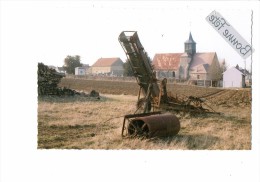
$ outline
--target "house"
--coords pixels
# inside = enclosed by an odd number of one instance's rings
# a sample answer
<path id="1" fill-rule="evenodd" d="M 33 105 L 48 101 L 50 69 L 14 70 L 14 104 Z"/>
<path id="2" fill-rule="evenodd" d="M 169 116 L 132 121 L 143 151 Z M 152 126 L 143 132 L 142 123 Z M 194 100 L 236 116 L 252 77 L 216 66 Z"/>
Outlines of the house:
<path id="1" fill-rule="evenodd" d="M 76 67 L 75 70 L 75 75 L 86 75 L 86 71 L 85 67 Z"/>
<path id="2" fill-rule="evenodd" d="M 59 73 L 66 74 L 66 72 L 64 68 L 65 67 L 56 67 L 55 70 Z"/>
<path id="3" fill-rule="evenodd" d="M 56 70 L 56 72 L 62 74 L 60 75 L 65 75 L 66 73 L 65 69 L 63 68 L 65 67 L 56 67 L 51 65 L 47 66 L 51 69 L 52 69 Z"/>
<path id="4" fill-rule="evenodd" d="M 119 76 L 123 75 L 124 70 L 123 67 L 123 62 L 120 58 L 116 57 L 114 58 L 101 58 L 96 61 L 92 66 L 91 69 L 92 74 L 101 74 L 112 75 Z"/>
<path id="5" fill-rule="evenodd" d="M 243 74 L 244 72 L 245 78 L 245 84 L 249 86 L 253 85 L 252 84 L 252 74 L 247 70 L 242 68 L 237 65 L 236 64 L 236 68 L 242 72 Z"/>
<path id="6" fill-rule="evenodd" d="M 224 88 L 228 88 L 232 87 L 241 88 L 245 87 L 245 74 L 236 67 L 233 67 L 227 70 L 223 73 L 223 86 Z"/>
<path id="7" fill-rule="evenodd" d="M 216 81 L 220 80 L 222 75 L 220 66 L 218 58 L 216 52 L 212 52 L 198 53 L 196 51 L 196 43 L 193 39 L 190 32 L 189 38 L 184 44 L 184 53 L 165 53 L 155 54 L 153 61 L 154 68 L 158 78 L 162 77 L 173 78 L 181 80 L 212 80 Z"/>

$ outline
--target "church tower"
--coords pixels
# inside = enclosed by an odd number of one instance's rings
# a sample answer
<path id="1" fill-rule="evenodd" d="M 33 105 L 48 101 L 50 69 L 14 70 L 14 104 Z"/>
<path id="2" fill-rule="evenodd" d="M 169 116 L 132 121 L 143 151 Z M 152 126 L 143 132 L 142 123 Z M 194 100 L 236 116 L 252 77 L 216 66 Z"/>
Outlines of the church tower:
<path id="1" fill-rule="evenodd" d="M 196 52 L 196 43 L 193 39 L 191 33 L 189 35 L 189 39 L 186 41 L 185 41 L 184 45 L 185 49 L 185 53 L 186 53 L 191 56 L 193 56 Z"/>
<path id="2" fill-rule="evenodd" d="M 192 61 L 192 59 L 194 55 L 196 52 L 196 43 L 193 39 L 191 33 L 189 34 L 189 38 L 188 40 L 184 42 L 184 46 L 185 50 L 184 54 L 181 55 L 180 60 L 178 74 L 179 72 L 179 79 L 181 79 L 185 80 L 189 79 L 189 67 Z"/>

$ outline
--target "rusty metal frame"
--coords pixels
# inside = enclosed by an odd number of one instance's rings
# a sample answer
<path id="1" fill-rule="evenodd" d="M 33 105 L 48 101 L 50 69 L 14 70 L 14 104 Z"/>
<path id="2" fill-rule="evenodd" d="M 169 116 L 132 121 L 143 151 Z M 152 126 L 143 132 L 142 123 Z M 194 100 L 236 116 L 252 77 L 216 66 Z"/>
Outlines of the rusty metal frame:
<path id="1" fill-rule="evenodd" d="M 138 114 L 133 114 L 125 115 L 124 117 L 122 129 L 121 134 L 122 137 L 126 137 L 128 135 L 126 134 L 128 133 L 124 134 L 125 130 L 127 132 L 127 129 L 125 125 L 126 123 L 126 119 L 129 123 L 129 119 L 130 120 L 134 118 L 148 116 L 154 115 L 161 114 L 160 110 L 159 112 L 142 113 Z"/>
<path id="2" fill-rule="evenodd" d="M 124 137 L 128 136 L 129 137 L 139 137 L 143 138 L 158 137 L 173 136 L 177 135 L 180 130 L 180 124 L 179 120 L 175 115 L 170 113 L 153 112 L 151 113 L 144 113 L 140 114 L 128 115 L 125 116 L 121 135 Z M 126 126 L 126 121 L 128 121 L 128 123 Z"/>
<path id="3" fill-rule="evenodd" d="M 184 99 L 180 99 L 169 96 L 167 92 L 167 79 L 165 78 L 159 82 L 156 76 L 152 66 L 149 61 L 149 58 L 142 45 L 140 41 L 136 31 L 124 31 L 119 35 L 118 39 L 127 57 L 127 61 L 129 62 L 130 66 L 134 73 L 137 82 L 140 87 L 138 93 L 138 99 L 137 103 L 138 107 L 135 113 L 143 106 L 143 113 L 139 114 L 133 114 L 125 115 L 122 129 L 121 133 L 122 137 L 126 137 L 129 133 L 128 129 L 129 125 L 126 126 L 126 122 L 136 124 L 136 128 L 134 128 L 137 132 L 142 131 L 144 132 L 144 128 L 140 128 L 139 124 L 143 126 L 144 125 L 139 123 L 143 121 L 149 126 L 149 130 L 154 127 L 158 129 L 162 126 L 167 119 L 168 124 L 170 124 L 174 121 L 173 127 L 177 126 L 179 121 L 175 115 L 166 115 L 168 116 L 163 115 L 161 119 L 157 116 L 151 117 L 153 115 L 158 115 L 162 112 L 150 112 L 153 107 L 153 111 L 157 108 L 164 110 L 171 110 L 175 112 L 194 113 L 213 113 L 208 110 L 202 107 L 203 99 L 191 96 Z M 145 98 L 140 98 L 142 92 Z M 167 133 L 167 129 L 166 131 L 158 131 L 162 133 Z M 158 121 L 158 123 L 154 123 L 154 121 Z M 131 36 L 126 34 L 131 33 Z M 211 107 L 211 110 L 215 112 Z"/>

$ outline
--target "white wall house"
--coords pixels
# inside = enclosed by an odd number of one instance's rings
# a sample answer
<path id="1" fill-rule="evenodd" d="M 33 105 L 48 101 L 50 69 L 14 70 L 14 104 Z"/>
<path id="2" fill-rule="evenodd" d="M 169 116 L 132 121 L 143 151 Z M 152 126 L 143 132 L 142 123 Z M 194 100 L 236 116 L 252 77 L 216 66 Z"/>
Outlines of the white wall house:
<path id="1" fill-rule="evenodd" d="M 223 73 L 223 86 L 224 88 L 228 88 L 232 87 L 241 88 L 245 87 L 245 75 L 239 70 L 235 67 L 233 67 L 227 70 Z"/>
<path id="2" fill-rule="evenodd" d="M 83 67 L 76 67 L 75 70 L 75 75 L 86 75 L 86 69 Z"/>

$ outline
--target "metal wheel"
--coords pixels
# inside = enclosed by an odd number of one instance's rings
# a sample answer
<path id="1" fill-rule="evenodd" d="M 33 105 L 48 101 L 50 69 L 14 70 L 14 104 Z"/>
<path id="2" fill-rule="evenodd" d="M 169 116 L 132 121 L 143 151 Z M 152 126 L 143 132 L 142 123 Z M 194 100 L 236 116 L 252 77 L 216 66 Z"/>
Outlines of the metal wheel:
<path id="1" fill-rule="evenodd" d="M 145 137 L 149 135 L 149 129 L 147 124 L 142 121 L 136 120 L 134 121 L 130 121 L 128 127 L 128 135 L 133 137 L 140 136 L 145 136 Z"/>

